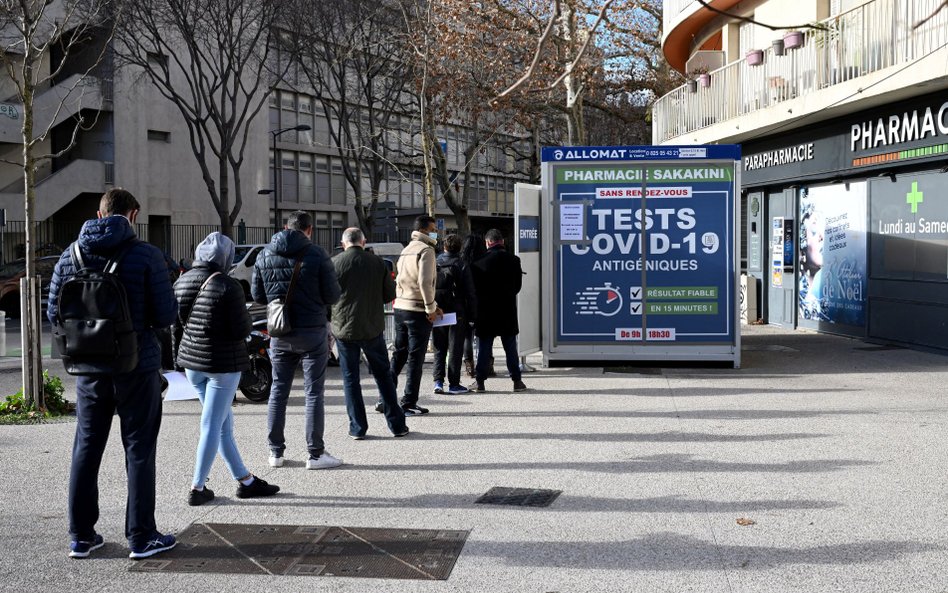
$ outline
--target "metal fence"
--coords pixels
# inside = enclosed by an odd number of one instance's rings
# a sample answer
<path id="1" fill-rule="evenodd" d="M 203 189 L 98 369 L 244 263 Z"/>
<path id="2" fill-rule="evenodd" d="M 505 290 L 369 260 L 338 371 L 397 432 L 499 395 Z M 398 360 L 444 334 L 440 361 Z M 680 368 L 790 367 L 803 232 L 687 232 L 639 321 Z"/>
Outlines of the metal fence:
<path id="1" fill-rule="evenodd" d="M 220 225 L 158 225 L 136 224 L 136 232 L 140 239 L 150 242 L 177 261 L 183 259 L 189 262 L 193 257 L 194 249 L 209 233 L 220 230 Z M 58 255 L 78 237 L 83 221 L 43 221 L 35 224 L 35 240 L 37 256 Z M 0 226 L 0 263 L 23 259 L 25 252 L 25 223 L 21 221 L 8 221 L 5 226 Z M 274 232 L 271 227 L 250 227 L 245 226 L 234 229 L 240 244 L 269 244 Z M 340 243 L 343 228 L 314 228 L 313 242 L 331 254 Z M 372 233 L 371 240 L 375 242 L 395 242 L 406 243 L 410 238 L 411 231 L 407 229 L 398 229 L 393 232 Z"/>
<path id="2" fill-rule="evenodd" d="M 948 10 L 942 10 L 922 26 L 915 26 L 940 6 L 944 0 L 876 0 L 822 22 L 823 29 L 805 31 L 805 43 L 801 48 L 785 50 L 780 56 L 772 47 L 764 48 L 761 65 L 751 66 L 746 57 L 710 73 L 710 86 L 700 86 L 692 81 L 655 101 L 653 115 L 653 143 L 662 143 L 693 131 L 738 117 L 890 67 L 909 63 L 945 47 L 948 42 Z M 675 4 L 674 9 L 679 11 L 683 8 Z"/>

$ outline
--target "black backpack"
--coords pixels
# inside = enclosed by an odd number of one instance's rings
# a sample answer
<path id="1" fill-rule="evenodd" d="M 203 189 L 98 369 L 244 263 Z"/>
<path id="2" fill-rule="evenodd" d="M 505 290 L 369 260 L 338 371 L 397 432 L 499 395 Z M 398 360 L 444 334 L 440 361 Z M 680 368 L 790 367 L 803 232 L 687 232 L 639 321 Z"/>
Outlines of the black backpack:
<path id="1" fill-rule="evenodd" d="M 133 326 L 126 291 L 116 271 L 125 255 L 138 241 L 132 241 L 113 256 L 102 271 L 86 267 L 77 243 L 73 244 L 71 251 L 75 274 L 62 285 L 58 298 L 58 314 L 53 333 L 64 362 L 66 372 L 72 375 L 94 375 L 128 373 L 138 366 L 138 338 Z"/>
<path id="2" fill-rule="evenodd" d="M 460 284 L 459 280 L 460 270 L 456 264 L 452 263 L 450 264 L 438 264 L 437 269 L 436 292 L 435 300 L 440 308 L 445 312 L 458 312 L 458 307 Z"/>

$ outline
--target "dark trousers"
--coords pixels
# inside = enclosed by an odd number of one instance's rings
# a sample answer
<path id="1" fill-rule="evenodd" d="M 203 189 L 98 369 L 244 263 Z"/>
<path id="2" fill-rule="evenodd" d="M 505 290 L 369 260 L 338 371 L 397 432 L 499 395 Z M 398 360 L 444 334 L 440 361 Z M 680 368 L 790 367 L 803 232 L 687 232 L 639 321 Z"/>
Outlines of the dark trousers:
<path id="1" fill-rule="evenodd" d="M 336 339 L 346 405 L 350 423 L 349 434 L 355 436 L 365 436 L 368 426 L 360 380 L 360 354 L 364 352 L 379 392 L 388 426 L 393 434 L 401 434 L 406 430 L 405 415 L 398 403 L 395 383 L 391 375 L 389 359 L 383 335 L 382 334 L 371 340 L 351 340 Z"/>
<path id="2" fill-rule="evenodd" d="M 430 337 L 432 326 L 425 313 L 396 309 L 394 312 L 395 330 L 394 348 L 391 365 L 391 374 L 396 383 L 400 373 L 407 363 L 406 379 L 401 401 L 402 405 L 415 405 L 418 401 L 420 385 L 427 346 Z"/>
<path id="3" fill-rule="evenodd" d="M 434 349 L 434 369 L 433 374 L 435 382 L 443 382 L 447 374 L 449 386 L 454 387 L 460 386 L 460 371 L 464 346 L 465 335 L 468 324 L 459 314 L 456 325 L 435 327 L 431 330 Z M 447 362 L 447 373 L 445 368 Z"/>
<path id="4" fill-rule="evenodd" d="M 304 427 L 308 451 L 311 458 L 318 458 L 324 451 L 324 387 L 328 355 L 327 328 L 323 326 L 315 328 L 306 328 L 285 337 L 272 339 L 270 351 L 273 370 L 273 382 L 268 403 L 268 442 L 271 453 L 282 457 L 286 447 L 284 433 L 288 400 L 296 369 L 302 361 L 304 377 L 305 419 Z"/>
<path id="5" fill-rule="evenodd" d="M 477 362 L 475 372 L 477 381 L 483 381 L 486 379 L 491 363 L 493 344 L 495 336 L 487 336 L 479 335 L 478 340 Z M 507 368 L 511 379 L 514 381 L 520 381 L 522 377 L 520 369 L 517 345 L 517 335 L 510 336 L 500 336 L 501 341 L 505 352 Z"/>
<path id="6" fill-rule="evenodd" d="M 69 511 L 70 535 L 74 540 L 93 541 L 99 515 L 98 494 L 98 475 L 103 454 L 109 437 L 113 416 L 117 413 L 120 421 L 121 435 L 125 451 L 128 490 L 126 508 L 125 534 L 130 546 L 142 546 L 156 534 L 155 517 L 156 472 L 155 468 L 157 440 L 161 422 L 161 403 L 157 370 L 141 373 L 77 378 L 77 423 L 69 485 Z"/>

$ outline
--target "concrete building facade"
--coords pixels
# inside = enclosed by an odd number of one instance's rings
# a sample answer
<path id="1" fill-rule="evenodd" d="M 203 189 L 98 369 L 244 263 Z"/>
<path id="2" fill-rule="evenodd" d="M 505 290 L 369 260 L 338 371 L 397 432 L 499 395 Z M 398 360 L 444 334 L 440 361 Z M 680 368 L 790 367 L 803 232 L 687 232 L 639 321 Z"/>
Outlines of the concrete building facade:
<path id="1" fill-rule="evenodd" d="M 177 258 L 189 256 L 192 245 L 220 223 L 191 148 L 187 128 L 176 107 L 160 95 L 142 74 L 133 69 L 113 68 L 109 58 L 77 88 L 75 84 L 83 65 L 78 59 L 74 69 L 68 68 L 39 93 L 35 106 L 40 130 L 52 123 L 50 136 L 37 148 L 37 153 L 54 153 L 68 142 L 79 116 L 84 120 L 74 148 L 60 158 L 43 161 L 37 172 L 36 220 L 41 221 L 40 236 L 52 252 L 69 242 L 82 221 L 94 216 L 100 195 L 109 187 L 120 186 L 132 191 L 142 203 L 139 234 Z M 274 222 L 272 195 L 258 195 L 259 190 L 273 189 L 274 163 L 279 163 L 281 219 L 291 210 L 302 209 L 312 213 L 320 230 L 320 242 L 332 246 L 343 228 L 357 223 L 352 206 L 352 192 L 342 174 L 338 155 L 326 132 L 328 125 L 312 94 L 297 85 L 271 81 L 270 103 L 252 120 L 249 145 L 242 170 L 242 205 L 237 222 L 237 238 L 252 243 L 267 241 Z M 469 176 L 476 190 L 470 207 L 474 229 L 498 226 L 512 230 L 513 183 L 526 179 L 527 165 L 516 164 L 514 154 L 498 145 L 486 145 Z M 400 229 L 409 228 L 411 219 L 424 211 L 421 169 L 417 160 L 407 158 L 397 164 L 399 171 L 383 184 L 383 196 Z M 24 212 L 21 167 L 0 161 L 0 208 L 5 210 L 7 224 L 0 240 L 4 262 L 21 256 Z M 15 162 L 22 159 L 21 121 L 23 109 L 8 81 L 0 74 L 0 159 Z M 458 138 L 467 132 L 462 124 L 450 124 L 438 131 L 452 171 L 464 167 L 458 159 Z M 406 143 L 418 142 L 411 113 L 394 116 L 404 132 L 398 141 Z M 271 130 L 303 124 L 310 126 L 311 131 L 280 134 L 277 145 L 278 159 L 271 149 Z M 435 214 L 449 230 L 457 225 L 442 199 Z M 505 136 L 506 142 L 520 140 Z"/>
<path id="2" fill-rule="evenodd" d="M 948 150 L 948 11 L 940 0 L 710 0 L 711 9 L 691 0 L 667 0 L 664 4 L 663 50 L 668 61 L 691 80 L 657 101 L 654 108 L 654 144 L 739 143 L 742 147 L 742 268 L 758 291 L 759 316 L 770 324 L 811 329 L 912 346 L 948 349 Z"/>

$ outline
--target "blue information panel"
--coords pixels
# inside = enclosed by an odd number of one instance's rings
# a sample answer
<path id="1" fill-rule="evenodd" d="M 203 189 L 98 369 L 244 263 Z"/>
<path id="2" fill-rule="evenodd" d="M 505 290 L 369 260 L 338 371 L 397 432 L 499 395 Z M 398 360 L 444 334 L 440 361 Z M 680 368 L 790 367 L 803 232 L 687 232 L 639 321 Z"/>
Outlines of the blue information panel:
<path id="1" fill-rule="evenodd" d="M 679 160 L 669 154 L 640 157 L 627 161 L 606 158 L 609 162 L 569 162 L 566 148 L 544 156 L 555 162 L 552 170 L 556 228 L 554 266 L 556 297 L 555 342 L 593 344 L 627 342 L 649 343 L 734 344 L 736 306 L 734 212 L 735 163 L 731 158 L 737 147 L 717 147 L 720 154 L 698 156 L 690 152 Z"/>

